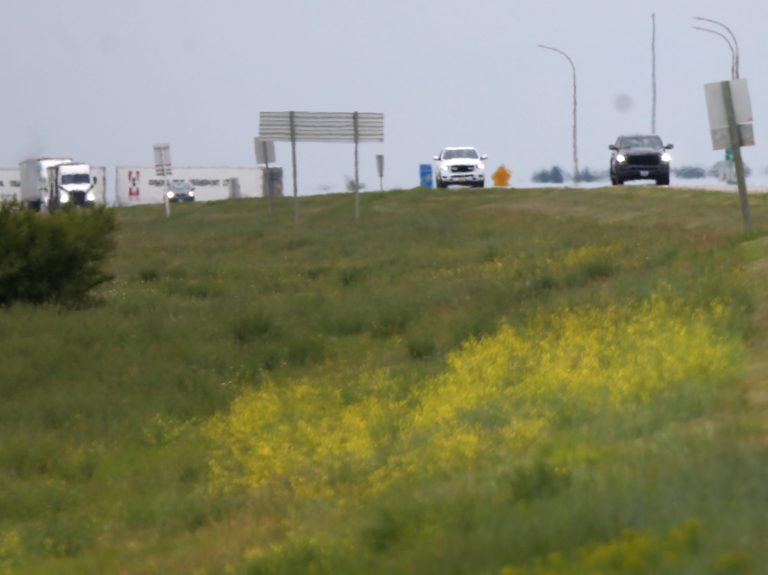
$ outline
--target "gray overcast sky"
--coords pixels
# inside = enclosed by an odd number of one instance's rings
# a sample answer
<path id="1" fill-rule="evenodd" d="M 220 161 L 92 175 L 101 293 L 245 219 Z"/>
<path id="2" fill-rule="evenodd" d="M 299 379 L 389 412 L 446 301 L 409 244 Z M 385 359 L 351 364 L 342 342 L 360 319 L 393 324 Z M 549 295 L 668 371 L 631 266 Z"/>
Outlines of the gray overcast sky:
<path id="1" fill-rule="evenodd" d="M 607 145 L 621 132 L 648 132 L 651 125 L 651 14 L 657 14 L 657 132 L 675 145 L 674 162 L 709 167 L 723 156 L 711 149 L 703 85 L 730 78 L 730 50 L 721 38 L 692 29 L 695 14 L 723 21 L 735 32 L 740 48 L 742 78 L 748 79 L 754 115 L 757 146 L 745 149 L 745 161 L 757 172 L 768 166 L 764 150 L 768 140 L 768 1 L 764 0 L 676 0 L 633 2 L 610 0 L 239 0 L 5 0 L 0 40 L 2 87 L 0 166 L 9 167 L 28 156 L 65 155 L 103 166 L 153 164 L 152 144 L 169 141 L 174 165 L 252 165 L 260 111 L 363 111 L 385 113 L 385 143 L 361 145 L 361 182 L 378 189 L 374 157 L 381 152 L 386 157 L 385 187 L 418 185 L 418 163 L 427 163 L 444 145 L 473 145 L 489 155 L 490 171 L 502 163 L 513 169 L 513 185 L 529 185 L 532 172 L 556 164 L 571 169 L 571 79 L 569 63 L 558 54 L 537 48 L 537 44 L 549 44 L 567 52 L 577 65 L 579 166 L 605 170 L 609 155 Z M 353 146 L 304 143 L 298 144 L 299 195 L 344 190 L 345 177 L 353 175 Z M 290 190 L 290 145 L 278 142 L 276 151 Z M 617 109 L 616 98 L 631 104 L 628 109 Z"/>

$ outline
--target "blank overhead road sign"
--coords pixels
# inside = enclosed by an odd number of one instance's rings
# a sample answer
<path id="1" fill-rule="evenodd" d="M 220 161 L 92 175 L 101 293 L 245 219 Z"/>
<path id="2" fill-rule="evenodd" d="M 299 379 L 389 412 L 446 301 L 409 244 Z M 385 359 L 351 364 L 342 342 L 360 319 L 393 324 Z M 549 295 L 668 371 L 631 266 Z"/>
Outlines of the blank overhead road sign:
<path id="1" fill-rule="evenodd" d="M 338 143 L 354 143 L 355 189 L 355 220 L 359 220 L 359 199 L 358 146 L 361 142 L 384 142 L 384 113 L 342 112 L 310 112 L 288 111 L 286 112 L 260 112 L 259 138 L 263 140 L 282 141 L 291 141 L 294 202 L 294 224 L 298 224 L 298 198 L 296 156 L 296 143 L 300 141 L 309 142 Z"/>
<path id="2" fill-rule="evenodd" d="M 365 113 L 301 112 L 261 112 L 259 137 L 263 139 L 281 141 L 330 142 L 384 142 L 384 113 Z"/>

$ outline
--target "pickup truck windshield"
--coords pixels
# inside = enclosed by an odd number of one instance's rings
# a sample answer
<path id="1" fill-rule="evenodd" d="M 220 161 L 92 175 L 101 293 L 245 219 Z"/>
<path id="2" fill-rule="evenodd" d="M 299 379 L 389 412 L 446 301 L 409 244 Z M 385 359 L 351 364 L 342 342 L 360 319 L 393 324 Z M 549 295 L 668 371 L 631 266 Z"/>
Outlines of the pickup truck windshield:
<path id="1" fill-rule="evenodd" d="M 476 159 L 479 157 L 477 151 L 468 147 L 467 149 L 463 149 L 445 150 L 443 154 L 443 159 L 452 159 L 463 158 Z"/>

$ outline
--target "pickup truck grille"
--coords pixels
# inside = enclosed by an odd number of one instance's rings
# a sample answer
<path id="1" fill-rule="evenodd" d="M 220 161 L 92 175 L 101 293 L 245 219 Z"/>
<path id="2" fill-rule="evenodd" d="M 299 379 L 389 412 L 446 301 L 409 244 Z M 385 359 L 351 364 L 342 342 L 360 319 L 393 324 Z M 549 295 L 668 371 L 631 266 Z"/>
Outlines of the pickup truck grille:
<path id="1" fill-rule="evenodd" d="M 471 165 L 453 165 L 450 170 L 454 173 L 463 173 L 472 172 L 473 170 L 473 166 Z"/>
<path id="2" fill-rule="evenodd" d="M 660 162 L 660 156 L 657 154 L 643 154 L 641 155 L 632 155 L 627 157 L 628 163 L 635 166 L 657 166 Z"/>

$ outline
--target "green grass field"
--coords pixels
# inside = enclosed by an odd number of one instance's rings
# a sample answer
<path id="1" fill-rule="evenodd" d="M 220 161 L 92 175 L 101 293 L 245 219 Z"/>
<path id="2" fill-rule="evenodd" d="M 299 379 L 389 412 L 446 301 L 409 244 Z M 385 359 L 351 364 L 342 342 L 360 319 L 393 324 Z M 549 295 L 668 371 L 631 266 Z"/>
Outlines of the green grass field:
<path id="1" fill-rule="evenodd" d="M 359 223 L 350 194 L 300 198 L 299 226 L 293 224 L 292 198 L 277 200 L 271 215 L 264 199 L 177 205 L 167 220 L 162 205 L 118 209 L 117 251 L 108 266 L 115 279 L 99 289 L 97 303 L 79 311 L 17 305 L 0 310 L 0 574 L 146 574 L 470 574 L 483 575 L 768 573 L 768 292 L 768 196 L 750 197 L 754 232 L 743 234 L 738 198 L 732 194 L 633 186 L 622 189 L 406 190 L 362 194 Z"/>

